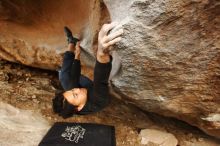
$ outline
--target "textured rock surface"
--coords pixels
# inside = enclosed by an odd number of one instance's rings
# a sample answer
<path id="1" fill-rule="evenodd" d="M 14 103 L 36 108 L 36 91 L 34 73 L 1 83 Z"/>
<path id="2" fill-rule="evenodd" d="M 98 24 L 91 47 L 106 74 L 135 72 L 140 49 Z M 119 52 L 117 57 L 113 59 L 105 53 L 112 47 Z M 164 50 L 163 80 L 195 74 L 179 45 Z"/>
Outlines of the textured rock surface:
<path id="1" fill-rule="evenodd" d="M 14 107 L 8 104 L 6 104 L 2 102 L 0 102 L 0 126 L 1 130 L 0 139 L 0 144 L 4 146 L 20 145 L 27 146 L 37 146 L 47 131 L 50 127 L 49 123 L 39 114 L 31 112 L 32 111 L 21 110 Z"/>
<path id="2" fill-rule="evenodd" d="M 137 105 L 143 109 L 164 115 L 174 117 L 185 121 L 200 128 L 205 132 L 220 138 L 220 121 L 219 117 L 220 111 L 220 43 L 220 5 L 219 1 L 211 0 L 183 0 L 179 1 L 169 0 L 120 0 L 120 2 L 116 0 L 104 0 L 111 16 L 111 20 L 119 21 L 123 26 L 125 30 L 124 38 L 121 43 L 117 45 L 117 52 L 121 58 L 122 67 L 117 77 L 112 80 L 116 90 L 130 99 Z"/>
<path id="3" fill-rule="evenodd" d="M 103 0 L 107 8 L 97 0 L 93 0 L 89 1 L 85 0 L 62 1 L 42 0 L 37 1 L 31 0 L 15 1 L 17 0 L 0 0 L 0 57 L 10 61 L 19 62 L 26 65 L 55 70 L 61 64 L 61 55 L 65 50 L 66 44 L 62 29 L 64 25 L 68 25 L 75 33 L 79 33 L 83 29 L 84 38 L 82 42 L 82 47 L 87 51 L 83 53 L 83 61 L 87 64 L 93 64 L 94 58 L 85 59 L 89 56 L 93 56 L 93 50 L 90 48 L 96 48 L 94 41 L 100 24 L 108 20 L 109 14 L 112 20 L 120 21 L 125 30 L 122 42 L 116 45 L 117 53 L 121 60 L 121 70 L 112 81 L 113 86 L 115 91 L 121 95 L 125 96 L 138 106 L 145 110 L 180 119 L 200 128 L 207 133 L 214 136 L 219 137 L 220 133 L 220 70 L 220 7 L 219 1 L 215 0 L 178 0 L 180 1 L 169 0 Z M 120 62 L 116 61 L 114 67 Z"/>

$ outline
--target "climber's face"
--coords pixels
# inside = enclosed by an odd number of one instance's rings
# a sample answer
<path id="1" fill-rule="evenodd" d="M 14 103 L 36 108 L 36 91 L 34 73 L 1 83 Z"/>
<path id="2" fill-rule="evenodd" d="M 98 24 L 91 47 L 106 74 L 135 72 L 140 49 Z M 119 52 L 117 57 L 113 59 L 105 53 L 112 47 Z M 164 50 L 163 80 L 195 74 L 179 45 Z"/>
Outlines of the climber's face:
<path id="1" fill-rule="evenodd" d="M 85 88 L 75 88 L 71 90 L 73 91 L 72 92 L 73 98 L 78 99 L 85 98 L 87 95 L 87 89 Z"/>
<path id="2" fill-rule="evenodd" d="M 87 100 L 87 89 L 85 88 L 74 88 L 71 90 L 67 91 L 63 94 L 66 100 L 71 104 L 75 106 L 79 106 L 85 104 Z"/>

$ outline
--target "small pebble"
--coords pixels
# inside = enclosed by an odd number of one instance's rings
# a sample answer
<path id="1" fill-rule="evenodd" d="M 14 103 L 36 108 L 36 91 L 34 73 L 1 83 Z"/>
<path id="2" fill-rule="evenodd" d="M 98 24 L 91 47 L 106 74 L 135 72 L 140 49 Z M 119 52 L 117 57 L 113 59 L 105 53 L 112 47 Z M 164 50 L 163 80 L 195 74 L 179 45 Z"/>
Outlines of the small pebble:
<path id="1" fill-rule="evenodd" d="M 36 95 L 34 95 L 33 94 L 32 99 L 36 99 Z"/>
<path id="2" fill-rule="evenodd" d="M 29 81 L 29 77 L 28 78 L 27 76 L 26 81 Z"/>
<path id="3" fill-rule="evenodd" d="M 22 84 L 24 82 L 22 81 L 18 81 L 18 84 Z"/>
<path id="4" fill-rule="evenodd" d="M 24 97 L 21 97 L 20 100 L 22 101 L 26 101 L 28 100 Z"/>
<path id="5" fill-rule="evenodd" d="M 41 102 L 36 99 L 33 99 L 33 102 L 38 104 L 39 103 Z"/>
<path id="6" fill-rule="evenodd" d="M 205 140 L 202 138 L 198 138 L 199 139 L 197 140 L 201 142 Z"/>

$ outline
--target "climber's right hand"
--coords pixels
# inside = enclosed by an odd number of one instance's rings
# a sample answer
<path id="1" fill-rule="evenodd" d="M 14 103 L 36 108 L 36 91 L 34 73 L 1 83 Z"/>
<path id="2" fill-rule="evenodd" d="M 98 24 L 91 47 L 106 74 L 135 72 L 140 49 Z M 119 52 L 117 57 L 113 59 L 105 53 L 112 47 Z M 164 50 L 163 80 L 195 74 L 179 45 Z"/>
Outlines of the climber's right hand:
<path id="1" fill-rule="evenodd" d="M 101 29 L 98 36 L 98 48 L 97 55 L 102 56 L 109 55 L 110 47 L 111 46 L 120 41 L 121 39 L 121 37 L 120 37 L 123 33 L 123 29 L 119 29 L 114 32 L 113 32 L 109 34 L 109 33 L 112 29 L 118 25 L 118 23 L 117 22 L 113 22 L 109 24 L 104 24 Z"/>

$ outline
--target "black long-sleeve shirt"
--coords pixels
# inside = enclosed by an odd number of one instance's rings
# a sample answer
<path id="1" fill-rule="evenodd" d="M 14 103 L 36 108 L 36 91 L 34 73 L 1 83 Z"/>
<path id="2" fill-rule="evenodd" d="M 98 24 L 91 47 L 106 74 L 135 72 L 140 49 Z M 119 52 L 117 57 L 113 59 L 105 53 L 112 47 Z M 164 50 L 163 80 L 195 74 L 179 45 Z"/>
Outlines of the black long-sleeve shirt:
<path id="1" fill-rule="evenodd" d="M 96 63 L 94 71 L 94 77 L 93 86 L 88 87 L 87 90 L 88 90 L 87 97 L 88 98 L 86 103 L 82 110 L 76 113 L 79 114 L 87 114 L 91 113 L 96 112 L 102 109 L 108 105 L 110 100 L 109 90 L 108 85 L 108 81 L 112 66 L 112 65 L 111 61 L 107 63 L 101 63 L 97 61 L 96 62 Z M 111 59 L 112 61 L 112 58 Z"/>
<path id="2" fill-rule="evenodd" d="M 111 71 L 112 65 L 111 60 L 112 62 L 112 56 L 110 62 L 106 63 L 101 63 L 97 61 L 96 62 L 95 68 L 94 71 L 94 78 L 93 85 L 87 86 L 87 101 L 85 105 L 81 111 L 76 112 L 76 114 L 87 114 L 91 113 L 96 112 L 104 108 L 109 103 L 110 99 L 109 93 L 108 82 L 109 76 Z M 79 80 L 81 67 L 80 65 L 80 61 L 78 60 L 74 60 L 74 65 L 73 63 L 72 67 L 74 71 L 75 72 L 71 75 L 74 75 L 74 80 L 76 83 L 80 83 L 76 81 L 80 81 Z"/>

